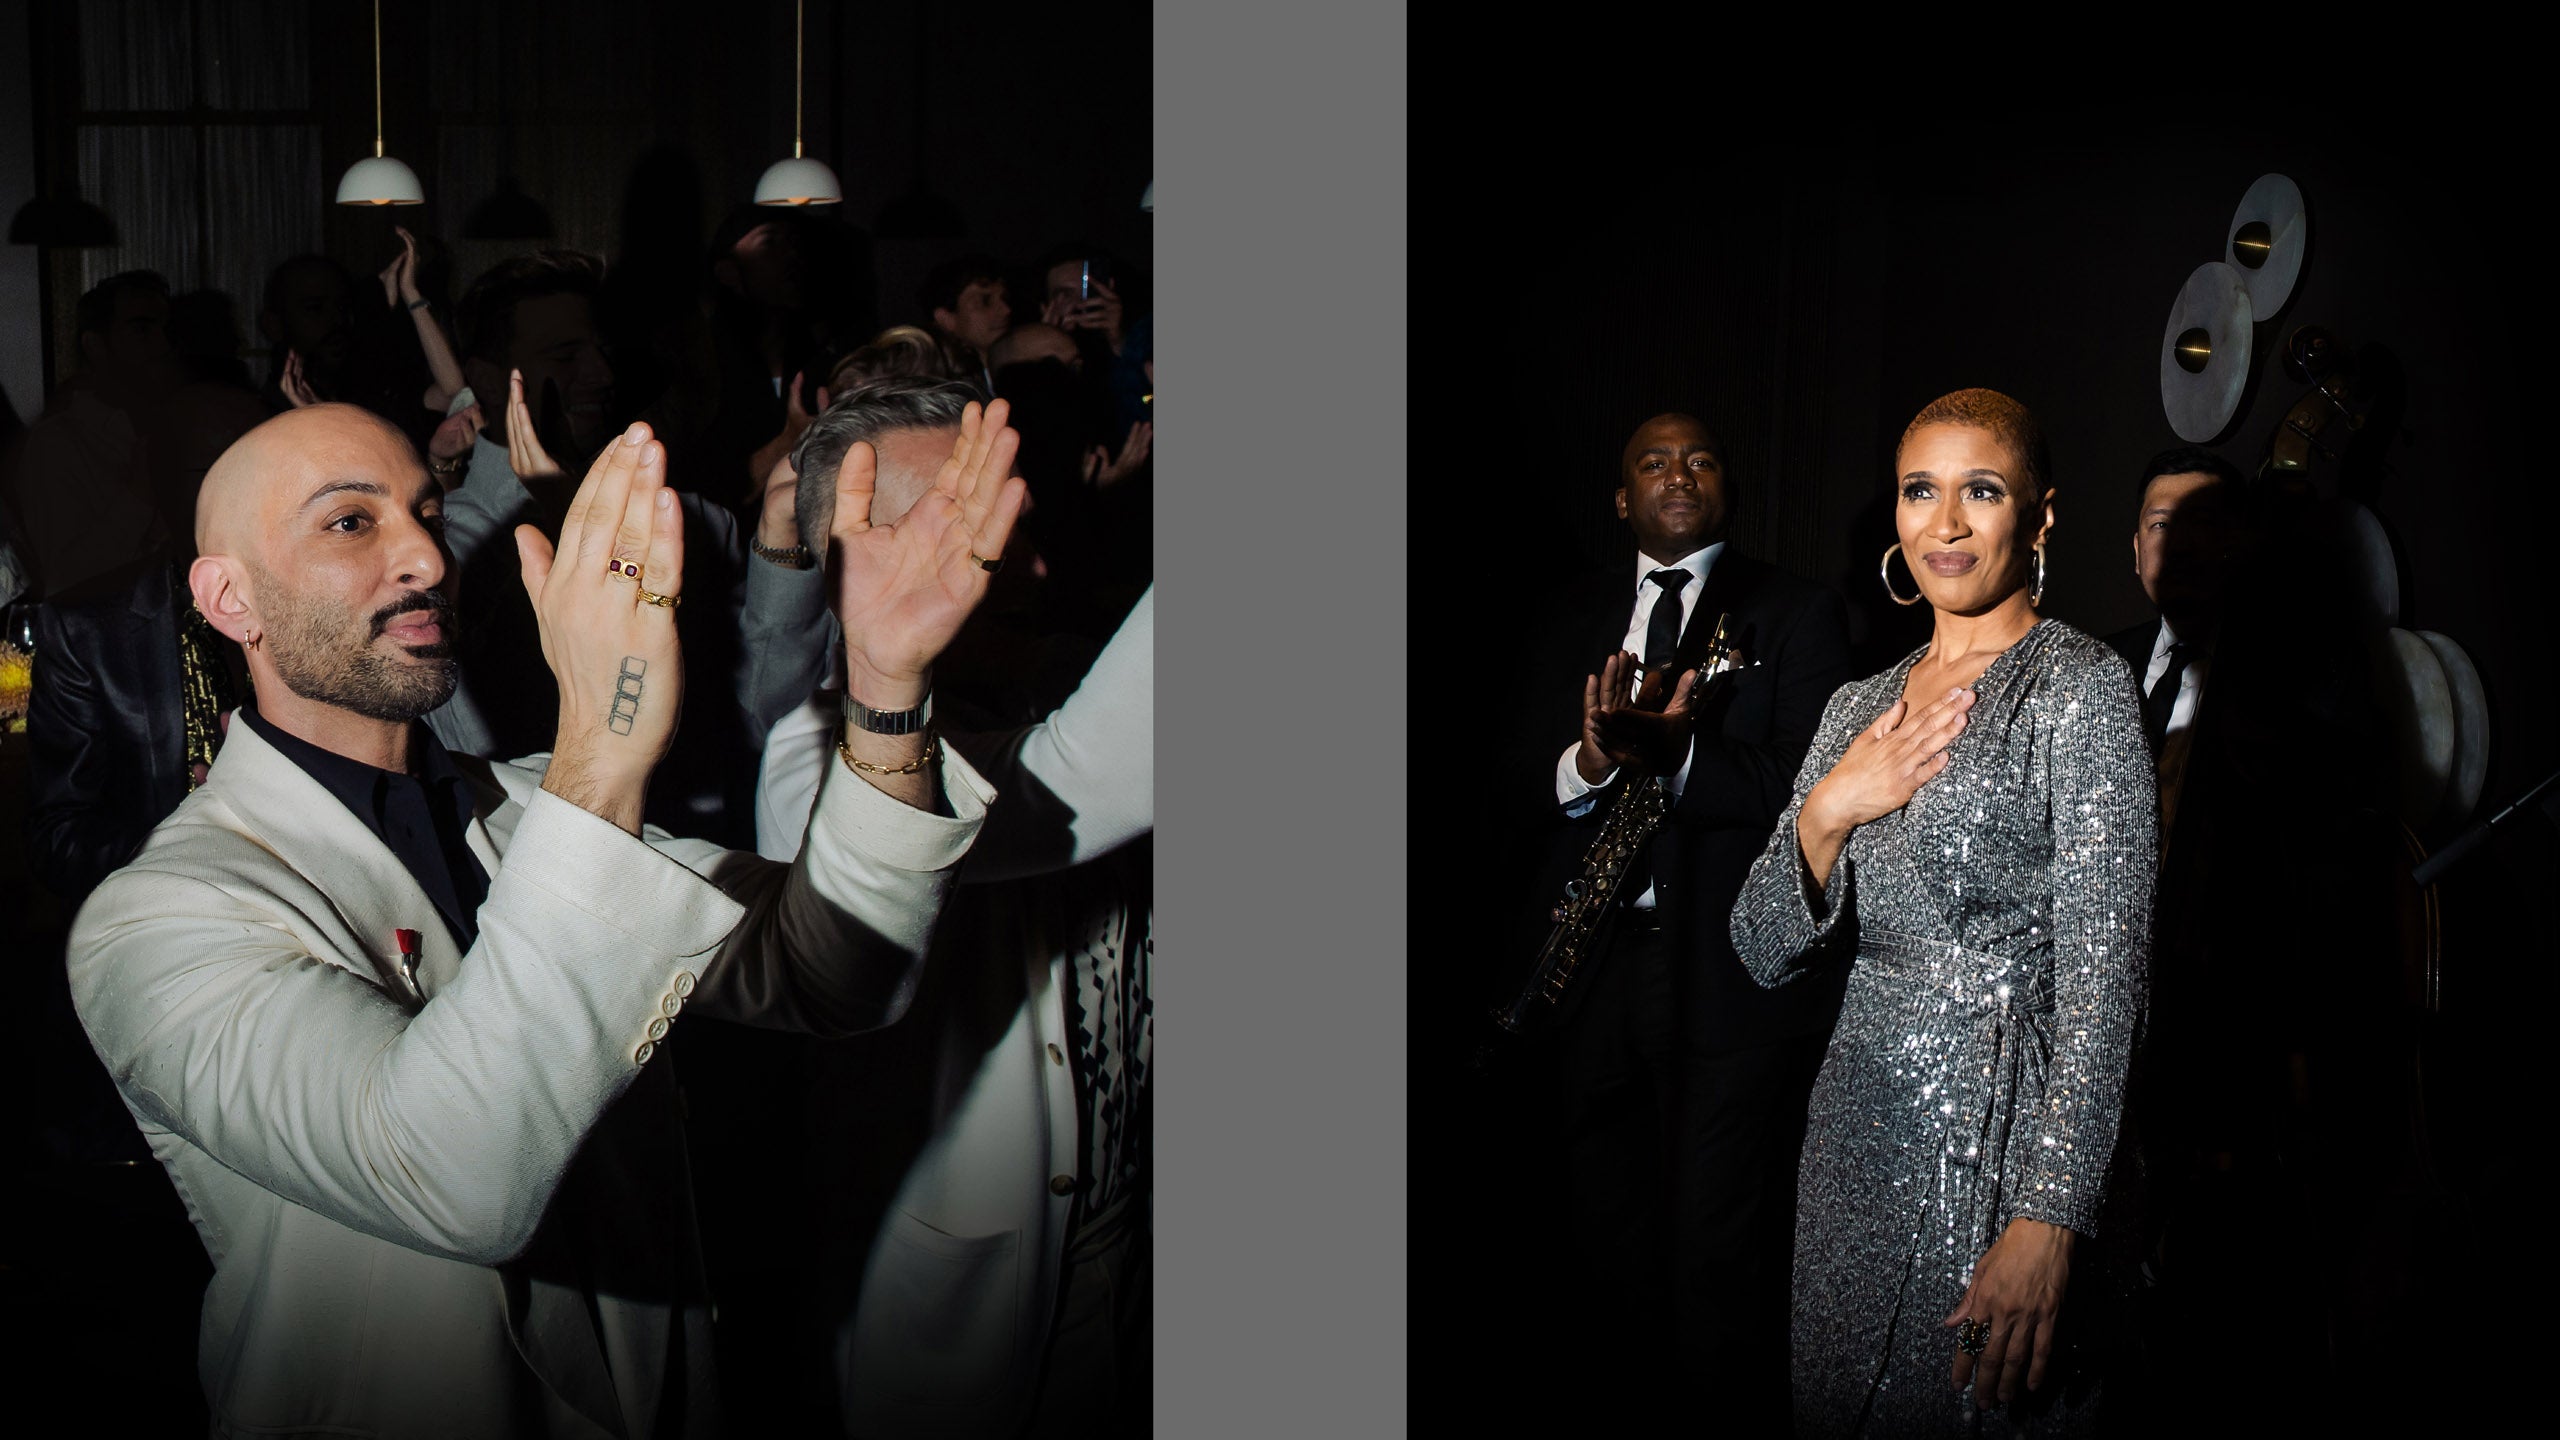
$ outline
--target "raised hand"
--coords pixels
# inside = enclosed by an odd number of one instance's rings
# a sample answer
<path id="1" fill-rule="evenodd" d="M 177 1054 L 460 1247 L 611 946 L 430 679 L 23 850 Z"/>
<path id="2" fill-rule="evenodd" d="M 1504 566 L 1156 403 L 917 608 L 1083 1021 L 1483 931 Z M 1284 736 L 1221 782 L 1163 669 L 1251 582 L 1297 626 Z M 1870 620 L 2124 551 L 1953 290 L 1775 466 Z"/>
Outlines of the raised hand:
<path id="1" fill-rule="evenodd" d="M 1097 281 L 1094 287 L 1095 294 L 1087 298 L 1052 301 L 1059 317 L 1047 322 L 1068 330 L 1087 329 L 1100 331 L 1115 354 L 1123 339 L 1123 304 L 1112 281 Z"/>
<path id="2" fill-rule="evenodd" d="M 418 262 L 415 236 L 404 227 L 395 226 L 395 231 L 402 243 L 402 251 L 377 276 L 383 286 L 387 305 L 399 306 L 414 302 L 421 298 L 416 282 Z"/>
<path id="3" fill-rule="evenodd" d="M 1083 466 L 1083 480 L 1099 489 L 1107 489 L 1125 479 L 1145 463 L 1151 448 L 1152 426 L 1150 421 L 1139 421 L 1133 425 L 1117 458 L 1112 457 L 1105 447 L 1097 445 L 1086 455 Z"/>
<path id="4" fill-rule="evenodd" d="M 635 424 L 600 454 L 571 501 L 556 549 L 534 525 L 515 529 L 525 585 L 535 607 L 542 651 L 558 682 L 560 709 L 555 751 L 543 788 L 637 834 L 647 779 L 667 749 L 680 710 L 684 676 L 673 611 L 682 589 L 683 534 L 676 494 L 665 486 L 665 452 L 644 424 Z"/>
<path id="5" fill-rule="evenodd" d="M 478 437 L 482 421 L 481 407 L 475 402 L 445 419 L 430 437 L 428 452 L 431 460 L 441 462 L 457 460 L 470 452 Z"/>
<path id="6" fill-rule="evenodd" d="M 1639 661 L 1623 649 L 1609 657 L 1600 673 L 1586 678 L 1582 737 L 1575 764 L 1585 783 L 1596 785 L 1614 769 L 1625 768 L 1648 775 L 1675 774 L 1686 752 L 1694 718 L 1690 696 L 1697 672 L 1684 672 L 1668 696 L 1662 694 L 1667 672 L 1650 673 L 1641 692 L 1634 681 Z"/>
<path id="7" fill-rule="evenodd" d="M 565 480 L 565 470 L 546 453 L 527 405 L 521 371 L 511 369 L 507 413 L 507 438 L 510 466 L 516 475 L 530 485 L 543 481 Z"/>
<path id="8" fill-rule="evenodd" d="M 294 408 L 303 408 L 320 403 L 320 398 L 305 378 L 299 351 L 289 350 L 280 377 L 280 388 L 289 405 Z"/>
<path id="9" fill-rule="evenodd" d="M 767 550 L 788 550 L 799 544 L 796 519 L 797 471 L 788 453 L 773 464 L 766 478 L 760 504 L 757 540 Z"/>
<path id="10" fill-rule="evenodd" d="M 1852 828 L 1903 808 L 1919 786 L 1945 769 L 1953 741 L 1962 730 L 1975 697 L 1970 689 L 1957 688 L 1915 713 L 1908 699 L 1898 700 L 1854 739 L 1839 761 L 1807 794 L 1798 816 L 1799 842 L 1811 874 L 1821 884 Z"/>
<path id="11" fill-rule="evenodd" d="M 982 410 L 973 402 L 965 408 L 958 440 L 930 488 L 895 523 L 872 523 L 877 457 L 868 443 L 853 444 L 838 471 L 835 512 L 829 538 L 838 618 L 845 635 L 849 695 L 876 710 L 907 709 L 921 703 L 929 689 L 931 666 L 987 592 L 990 572 L 978 560 L 1000 561 L 1028 493 L 1022 480 L 1009 477 L 1020 437 L 1004 425 L 1009 406 L 1000 398 Z"/>
<path id="12" fill-rule="evenodd" d="M 1666 668 L 1647 675 L 1645 683 L 1628 702 L 1602 711 L 1595 719 L 1600 739 L 1611 753 L 1626 756 L 1633 768 L 1648 775 L 1674 776 L 1687 761 L 1695 724 L 1693 692 L 1699 673 L 1695 668 L 1680 672 L 1675 682 Z M 1633 656 L 1624 656 L 1628 670 L 1633 668 Z"/>

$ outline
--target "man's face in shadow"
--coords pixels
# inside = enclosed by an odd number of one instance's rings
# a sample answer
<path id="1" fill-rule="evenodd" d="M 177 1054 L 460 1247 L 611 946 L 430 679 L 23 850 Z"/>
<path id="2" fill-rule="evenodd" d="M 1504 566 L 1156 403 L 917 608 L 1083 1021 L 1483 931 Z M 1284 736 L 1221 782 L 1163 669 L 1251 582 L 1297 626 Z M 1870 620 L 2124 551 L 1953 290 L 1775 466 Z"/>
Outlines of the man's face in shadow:
<path id="1" fill-rule="evenodd" d="M 134 290 L 119 296 L 106 331 L 84 333 L 80 338 L 84 362 L 114 396 L 122 400 L 144 402 L 159 399 L 177 380 L 167 329 L 170 302 L 164 297 Z"/>
<path id="2" fill-rule="evenodd" d="M 575 472 L 614 435 L 615 375 L 595 325 L 592 302 L 586 296 L 572 293 L 534 296 L 516 304 L 508 363 L 523 373 L 527 400 L 538 426 L 565 421 L 574 449 L 552 457 Z M 547 429 L 543 436 L 548 447 L 556 440 Z"/>
<path id="3" fill-rule="evenodd" d="M 2147 597 L 2165 613 L 2209 613 L 2220 606 L 2236 554 L 2246 535 L 2231 502 L 2230 487 L 2207 472 L 2186 472 L 2156 476 L 2146 485 L 2134 540 L 2136 571 Z"/>
<path id="4" fill-rule="evenodd" d="M 311 263 L 291 268 L 278 291 L 278 308 L 263 315 L 261 328 L 270 341 L 301 354 L 306 367 L 326 376 L 338 373 L 349 359 L 353 338 L 353 319 L 345 276 L 333 268 Z"/>

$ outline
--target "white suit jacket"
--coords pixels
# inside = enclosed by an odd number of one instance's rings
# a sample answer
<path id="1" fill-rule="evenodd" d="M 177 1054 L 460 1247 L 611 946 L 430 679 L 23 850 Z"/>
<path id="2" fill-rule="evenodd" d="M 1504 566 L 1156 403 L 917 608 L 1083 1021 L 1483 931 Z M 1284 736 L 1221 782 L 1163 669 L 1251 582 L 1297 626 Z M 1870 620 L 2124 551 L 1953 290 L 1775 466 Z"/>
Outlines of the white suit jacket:
<path id="1" fill-rule="evenodd" d="M 1038 899 L 1008 889 L 1003 905 L 972 904 L 964 942 L 937 947 L 929 995 L 896 1037 L 873 1037 L 819 1070 L 846 1086 L 823 1103 L 865 1107 L 865 1115 L 911 1110 L 920 1145 L 865 1145 L 850 1164 L 903 1166 L 836 1338 L 836 1370 L 847 1435 L 858 1437 L 1012 1437 L 1026 1419 L 1049 1338 L 1073 1197 L 1051 1180 L 1078 1174 L 1081 1139 L 1064 1002 L 1066 955 L 1107 876 L 1081 871 Z M 1045 722 L 1005 736 L 951 738 L 979 759 L 999 800 L 961 875 L 964 885 L 1050 874 L 1102 856 L 1152 829 L 1152 588 L 1147 590 L 1069 700 Z M 777 722 L 768 741 L 758 797 L 759 850 L 772 859 L 794 855 L 828 763 L 838 701 L 830 692 Z"/>
<path id="2" fill-rule="evenodd" d="M 459 954 L 431 902 L 391 851 L 326 789 L 245 725 L 233 725 L 209 778 L 82 907 L 68 945 L 71 986 L 83 1024 L 187 1207 L 216 1269 L 201 1312 L 199 1367 L 218 1435 L 702 1437 L 718 1431 L 711 1342 L 674 1086 L 654 1043 L 686 1012 L 835 1034 L 888 1024 L 906 1007 L 932 925 L 993 792 L 956 756 L 944 763 L 952 819 L 900 805 L 847 772 L 824 784 L 804 858 L 790 867 L 651 831 L 641 839 L 539 788 L 547 756 L 510 764 L 454 757 L 477 795 L 467 841 L 491 877 L 476 944 Z M 399 963 L 396 928 L 424 938 L 413 981 Z"/>

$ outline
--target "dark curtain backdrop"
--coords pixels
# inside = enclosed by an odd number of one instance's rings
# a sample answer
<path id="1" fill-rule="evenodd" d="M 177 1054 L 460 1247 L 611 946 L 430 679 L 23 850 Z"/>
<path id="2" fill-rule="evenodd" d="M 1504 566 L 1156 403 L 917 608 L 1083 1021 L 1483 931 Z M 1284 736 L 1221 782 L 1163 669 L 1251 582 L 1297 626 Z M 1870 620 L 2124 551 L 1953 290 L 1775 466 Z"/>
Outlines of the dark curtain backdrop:
<path id="1" fill-rule="evenodd" d="M 261 373 L 266 349 L 254 326 L 268 269 L 294 252 L 325 252 L 368 278 L 396 253 L 395 222 L 451 247 L 449 295 L 496 261 L 549 242 L 619 259 L 636 244 L 691 253 L 793 143 L 794 43 L 790 0 L 711 5 L 669 0 L 419 0 L 382 6 L 382 111 L 387 151 L 417 172 L 427 203 L 388 211 L 334 206 L 337 179 L 374 141 L 373 10 L 324 0 L 64 0 L 0 7 L 0 20 L 27 33 L 36 84 L 0 107 L 0 125 L 29 130 L 36 182 L 74 188 L 116 220 L 118 246 L 50 251 L 46 301 L 53 330 L 48 384 L 70 371 L 73 303 L 83 288 L 123 269 L 158 268 L 178 290 L 218 288 L 238 302 Z M 845 202 L 811 218 L 870 231 L 880 323 L 923 321 L 916 290 L 933 264 L 975 248 L 1026 270 L 1049 246 L 1080 238 L 1146 267 L 1153 222 L 1136 204 L 1152 176 L 1151 10 L 1125 1 L 1066 12 L 822 1 L 807 7 L 802 103 L 806 151 L 837 171 Z M 547 239 L 469 239 L 464 222 L 505 180 L 539 203 L 553 222 Z M 880 219 L 921 188 L 943 205 L 925 234 Z M 1016 293 L 1017 318 L 1036 318 L 1039 300 Z M 13 397 L 33 414 L 41 397 Z"/>
<path id="2" fill-rule="evenodd" d="M 2467 649 L 2485 680 L 2494 734 L 2481 815 L 2560 766 L 2550 494 L 2542 323 L 2551 284 L 2538 256 L 2493 243 L 2518 156 L 2473 128 L 2421 131 L 2402 113 L 2202 126 L 2158 118 L 2199 108 L 2146 103 L 1961 128 L 1940 108 L 1807 125 L 1798 103 L 1771 117 L 1711 95 L 1693 111 L 1625 77 L 1607 77 L 1578 108 L 1534 106 L 1470 125 L 1467 162 L 1439 170 L 1448 204 L 1424 203 L 1417 274 L 1443 256 L 1466 281 L 1416 303 L 1421 404 L 1464 419 L 1417 432 L 1412 645 L 1434 656 L 1444 624 L 1486 654 L 1450 706 L 1442 666 L 1414 667 L 1413 926 L 1416 1329 L 1435 1316 L 1442 1343 L 1418 1350 L 1416 1390 L 1489 1417 L 1530 1414 L 1572 1386 L 1533 1365 L 1541 1333 L 1574 1320 L 1521 1307 L 1564 1261 L 1557 1176 L 1532 1123 L 1462 1077 L 1489 1002 L 1524 974 L 1529 953 L 1474 900 L 1487 877 L 1516 880 L 1524 837 L 1493 824 L 1495 787 L 1544 787 L 1548 775 L 1493 769 L 1511 694 L 1502 654 L 1574 575 L 1631 565 L 1632 542 L 1609 506 L 1620 447 L 1637 422 L 1666 408 L 1697 412 L 1722 436 L 1739 491 L 1734 544 L 1838 588 L 1850 602 L 1865 671 L 1882 669 L 1927 637 L 1927 613 L 1886 604 L 1874 572 L 1892 531 L 1888 474 L 1895 440 L 1921 404 L 1961 386 L 1991 386 L 2027 402 L 2049 430 L 2059 511 L 2045 612 L 2100 635 L 2149 618 L 2130 549 L 2143 461 L 2173 444 L 2156 376 L 2171 301 L 2192 269 L 2220 257 L 2236 205 L 2259 174 L 2287 173 L 2308 197 L 2310 254 L 2289 304 L 2254 328 L 2253 383 L 2215 449 L 2252 474 L 2301 386 L 2278 371 L 2273 352 L 2292 326 L 2312 323 L 2387 352 L 2405 374 L 2405 410 L 2360 442 L 2348 488 L 2380 517 L 2400 555 L 2403 628 L 2442 631 Z M 2429 1120 L 2449 1184 L 2480 1218 L 2532 1203 L 2511 1134 L 2530 1112 L 2529 1054 L 2548 1025 L 2549 897 L 2560 882 L 2560 836 L 2546 814 L 2529 819 L 2442 884 L 2445 1006 L 2428 1053 Z M 1483 567 L 1462 627 L 1439 605 L 1452 564 Z M 2388 756 L 2335 783 L 2388 795 Z M 1470 224 L 1498 194 L 1516 217 L 1495 231 Z M 2268 847 L 2287 844 L 2288 816 L 2259 816 Z"/>

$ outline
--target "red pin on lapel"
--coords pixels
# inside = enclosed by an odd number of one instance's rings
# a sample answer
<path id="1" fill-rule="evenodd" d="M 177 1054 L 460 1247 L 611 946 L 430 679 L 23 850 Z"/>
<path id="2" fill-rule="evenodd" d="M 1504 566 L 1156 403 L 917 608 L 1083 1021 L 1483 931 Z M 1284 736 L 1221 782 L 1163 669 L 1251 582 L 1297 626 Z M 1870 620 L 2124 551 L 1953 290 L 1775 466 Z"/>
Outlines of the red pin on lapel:
<path id="1" fill-rule="evenodd" d="M 397 928 L 394 934 L 403 973 L 414 988 L 416 973 L 421 953 L 422 939 L 420 931 L 407 928 Z"/>

